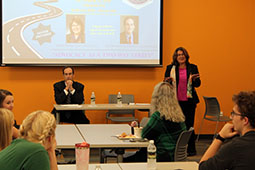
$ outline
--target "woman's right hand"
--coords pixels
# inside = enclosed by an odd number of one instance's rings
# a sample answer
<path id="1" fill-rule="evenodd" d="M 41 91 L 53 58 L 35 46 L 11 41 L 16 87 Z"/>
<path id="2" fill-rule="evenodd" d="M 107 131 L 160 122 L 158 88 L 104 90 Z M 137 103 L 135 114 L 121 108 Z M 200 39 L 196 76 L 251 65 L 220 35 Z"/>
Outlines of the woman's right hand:
<path id="1" fill-rule="evenodd" d="M 137 127 L 138 126 L 138 122 L 136 121 L 132 121 L 130 126 L 133 127 Z"/>
<path id="2" fill-rule="evenodd" d="M 164 82 L 169 82 L 171 85 L 171 83 L 173 80 L 173 78 L 171 77 L 165 77 L 164 80 Z"/>

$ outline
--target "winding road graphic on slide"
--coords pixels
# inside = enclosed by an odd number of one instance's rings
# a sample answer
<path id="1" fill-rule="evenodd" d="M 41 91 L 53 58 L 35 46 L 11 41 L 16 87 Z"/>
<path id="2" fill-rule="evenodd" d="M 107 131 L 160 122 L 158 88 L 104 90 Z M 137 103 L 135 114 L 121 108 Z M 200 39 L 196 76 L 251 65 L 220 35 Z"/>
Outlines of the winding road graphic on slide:
<path id="1" fill-rule="evenodd" d="M 40 21 L 58 17 L 62 15 L 63 11 L 60 9 L 56 7 L 45 4 L 47 3 L 56 2 L 59 0 L 50 0 L 46 1 L 34 2 L 34 4 L 32 5 L 38 6 L 44 8 L 48 10 L 48 12 L 44 13 L 27 16 L 14 19 L 4 24 L 3 29 L 4 30 L 3 39 L 4 48 L 3 49 L 3 57 L 14 58 L 18 58 L 16 57 L 23 58 L 38 58 L 42 59 L 43 57 L 34 50 L 26 41 L 23 36 L 23 30 L 30 25 Z"/>

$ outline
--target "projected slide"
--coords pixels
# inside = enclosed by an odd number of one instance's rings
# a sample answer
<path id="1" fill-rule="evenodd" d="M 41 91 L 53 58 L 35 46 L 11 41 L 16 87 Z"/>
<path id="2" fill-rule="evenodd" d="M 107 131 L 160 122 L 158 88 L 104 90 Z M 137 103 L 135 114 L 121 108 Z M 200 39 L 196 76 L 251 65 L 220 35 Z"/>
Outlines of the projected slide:
<path id="1" fill-rule="evenodd" d="M 6 64 L 53 65 L 65 65 L 69 64 L 80 65 L 160 65 L 161 45 L 161 0 L 49 0 L 45 1 L 33 0 L 9 0 L 2 2 L 2 63 Z"/>

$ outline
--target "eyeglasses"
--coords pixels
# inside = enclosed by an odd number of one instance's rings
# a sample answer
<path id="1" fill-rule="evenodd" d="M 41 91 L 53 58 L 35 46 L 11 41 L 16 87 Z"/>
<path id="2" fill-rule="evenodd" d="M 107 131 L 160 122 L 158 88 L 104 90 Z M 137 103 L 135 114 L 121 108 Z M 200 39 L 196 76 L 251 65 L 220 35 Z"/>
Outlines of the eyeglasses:
<path id="1" fill-rule="evenodd" d="M 244 115 L 237 113 L 233 111 L 231 113 L 231 117 L 235 116 L 233 115 L 240 116 L 244 116 Z"/>
<path id="2" fill-rule="evenodd" d="M 177 56 L 184 56 L 184 54 L 177 54 Z"/>

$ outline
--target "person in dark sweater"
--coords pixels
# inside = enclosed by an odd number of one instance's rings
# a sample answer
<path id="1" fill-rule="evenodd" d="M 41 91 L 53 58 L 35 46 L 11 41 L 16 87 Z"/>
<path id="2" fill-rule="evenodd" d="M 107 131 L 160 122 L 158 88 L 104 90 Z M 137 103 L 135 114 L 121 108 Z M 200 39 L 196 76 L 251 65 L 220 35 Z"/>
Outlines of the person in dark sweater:
<path id="1" fill-rule="evenodd" d="M 255 91 L 250 91 L 248 92 L 241 92 L 238 94 L 233 96 L 233 100 L 234 104 L 233 111 L 231 112 L 232 124 L 228 123 L 223 127 L 201 159 L 199 166 L 199 170 L 226 170 L 224 169 L 233 170 L 249 170 L 254 169 L 255 165 L 254 157 L 255 149 L 254 140 L 255 142 Z M 223 145 L 225 139 L 227 139 L 231 140 Z M 233 137 L 239 134 L 239 137 Z M 234 138 L 230 139 L 229 138 Z"/>

